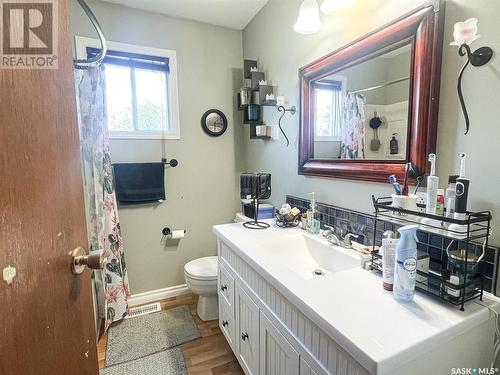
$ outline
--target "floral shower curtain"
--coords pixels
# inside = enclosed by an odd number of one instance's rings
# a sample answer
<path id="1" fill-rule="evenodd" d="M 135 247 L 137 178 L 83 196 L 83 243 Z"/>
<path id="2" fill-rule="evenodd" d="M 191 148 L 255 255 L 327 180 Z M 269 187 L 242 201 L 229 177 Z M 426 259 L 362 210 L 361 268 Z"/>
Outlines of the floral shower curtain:
<path id="1" fill-rule="evenodd" d="M 90 69 L 76 71 L 77 104 L 85 199 L 86 209 L 87 227 L 89 238 L 89 251 L 104 250 L 108 255 L 108 262 L 104 271 L 95 273 L 95 280 L 98 292 L 99 316 L 105 319 L 105 330 L 113 322 L 121 319 L 128 313 L 128 305 L 127 301 L 130 294 L 121 232 L 113 181 L 113 176 L 108 135 L 104 67 L 100 66 Z"/>
<path id="2" fill-rule="evenodd" d="M 343 118 L 342 125 L 341 150 L 341 159 L 365 159 L 364 147 L 365 139 L 365 115 L 364 111 L 365 103 L 365 99 L 363 95 L 359 94 L 348 93 L 344 101 L 344 105 L 342 113 Z"/>

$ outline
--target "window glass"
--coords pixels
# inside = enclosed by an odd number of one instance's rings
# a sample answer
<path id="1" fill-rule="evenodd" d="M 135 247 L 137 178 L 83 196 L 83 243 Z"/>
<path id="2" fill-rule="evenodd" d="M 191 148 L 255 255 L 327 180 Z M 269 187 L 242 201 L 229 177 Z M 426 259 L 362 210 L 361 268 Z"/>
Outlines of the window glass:
<path id="1" fill-rule="evenodd" d="M 131 68 L 114 65 L 106 64 L 105 76 L 106 84 L 106 93 L 108 116 L 108 128 L 112 131 L 134 131 L 132 104 L 132 91 L 130 69 Z"/>
<path id="2" fill-rule="evenodd" d="M 156 71 L 140 69 L 135 68 L 135 75 L 136 96 L 137 104 L 137 129 L 143 131 L 160 131 L 167 128 L 167 116 L 168 112 L 167 105 L 167 96 L 166 73 L 162 71 Z"/>

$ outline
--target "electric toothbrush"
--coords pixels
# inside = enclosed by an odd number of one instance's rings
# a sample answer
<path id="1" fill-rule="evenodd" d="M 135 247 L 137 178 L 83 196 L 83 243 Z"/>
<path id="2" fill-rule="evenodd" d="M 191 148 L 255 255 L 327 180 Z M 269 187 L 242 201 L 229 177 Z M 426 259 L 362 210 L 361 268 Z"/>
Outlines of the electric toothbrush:
<path id="1" fill-rule="evenodd" d="M 466 213 L 467 211 L 467 203 L 470 180 L 465 177 L 465 168 L 466 154 L 462 152 L 458 153 L 458 157 L 460 161 L 460 171 L 459 176 L 456 183 L 456 188 L 455 209 L 454 218 L 458 220 L 465 220 L 467 217 Z M 458 224 L 450 224 L 449 229 L 451 235 L 460 236 L 466 236 L 467 226 Z"/>
<path id="2" fill-rule="evenodd" d="M 436 154 L 432 153 L 428 155 L 428 161 L 430 162 L 431 166 L 430 174 L 427 178 L 426 213 L 434 215 L 436 214 L 437 198 L 437 192 L 439 185 L 439 178 L 436 174 L 436 162 L 437 158 Z M 426 225 L 435 226 L 441 226 L 441 222 L 433 219 L 425 218 L 425 217 L 421 219 L 422 224 Z"/>

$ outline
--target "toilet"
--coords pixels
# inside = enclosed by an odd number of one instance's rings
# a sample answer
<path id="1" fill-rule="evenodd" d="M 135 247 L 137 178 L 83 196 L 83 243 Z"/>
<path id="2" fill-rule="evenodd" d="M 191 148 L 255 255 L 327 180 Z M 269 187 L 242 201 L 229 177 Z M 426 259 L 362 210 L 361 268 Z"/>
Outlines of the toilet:
<path id="1" fill-rule="evenodd" d="M 194 294 L 199 295 L 197 309 L 197 313 L 201 320 L 206 321 L 218 319 L 217 277 L 218 271 L 217 260 L 217 256 L 210 256 L 196 259 L 189 262 L 184 266 L 184 271 L 186 283 L 188 287 Z"/>

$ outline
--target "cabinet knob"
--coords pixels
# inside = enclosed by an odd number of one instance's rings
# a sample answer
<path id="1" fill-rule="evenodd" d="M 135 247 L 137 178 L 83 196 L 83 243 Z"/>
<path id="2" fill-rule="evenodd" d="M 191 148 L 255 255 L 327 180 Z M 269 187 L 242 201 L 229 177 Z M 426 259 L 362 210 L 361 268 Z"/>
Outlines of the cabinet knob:
<path id="1" fill-rule="evenodd" d="M 242 332 L 241 337 L 244 342 L 247 338 L 248 340 L 249 335 L 248 337 L 248 333 L 244 332 L 246 333 L 243 333 Z"/>
<path id="2" fill-rule="evenodd" d="M 225 320 L 223 321 L 222 322 L 223 327 L 227 327 L 228 325 L 228 321 Z"/>
<path id="3" fill-rule="evenodd" d="M 221 291 L 226 291 L 227 290 L 227 286 L 225 285 L 221 285 Z"/>

